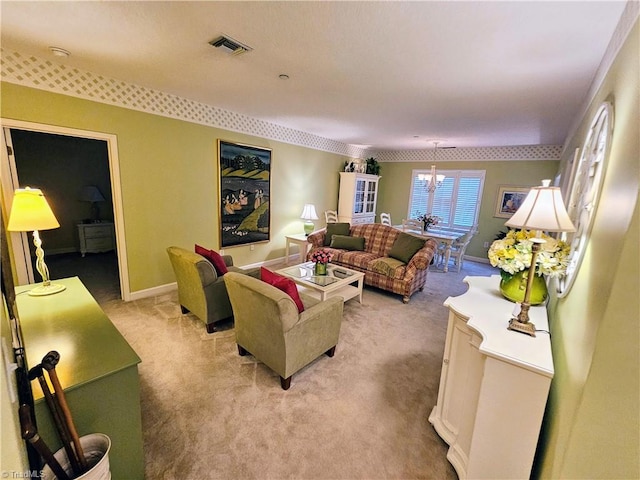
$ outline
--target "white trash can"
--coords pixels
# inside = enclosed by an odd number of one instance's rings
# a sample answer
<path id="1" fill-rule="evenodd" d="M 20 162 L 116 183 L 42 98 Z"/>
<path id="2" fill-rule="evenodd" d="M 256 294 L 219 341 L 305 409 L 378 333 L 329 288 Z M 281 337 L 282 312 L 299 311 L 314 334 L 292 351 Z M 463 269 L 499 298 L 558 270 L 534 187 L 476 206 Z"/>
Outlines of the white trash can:
<path id="1" fill-rule="evenodd" d="M 75 477 L 65 450 L 62 448 L 54 454 L 55 457 L 69 477 L 76 480 L 111 480 L 111 475 L 108 456 L 111 445 L 111 441 L 108 436 L 100 433 L 95 433 L 80 437 L 80 441 L 89 470 L 77 477 Z M 42 480 L 58 480 L 48 465 L 45 465 L 42 476 Z"/>

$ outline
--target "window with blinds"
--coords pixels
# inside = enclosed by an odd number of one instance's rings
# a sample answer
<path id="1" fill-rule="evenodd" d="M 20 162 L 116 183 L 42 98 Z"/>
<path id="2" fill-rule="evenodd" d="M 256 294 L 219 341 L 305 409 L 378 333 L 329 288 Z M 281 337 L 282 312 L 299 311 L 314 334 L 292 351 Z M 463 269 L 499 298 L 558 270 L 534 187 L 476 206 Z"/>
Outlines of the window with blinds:
<path id="1" fill-rule="evenodd" d="M 438 174 L 444 174 L 445 178 L 441 186 L 432 194 L 428 192 L 426 182 L 417 177 L 421 174 L 429 174 L 430 170 L 413 170 L 408 217 L 414 219 L 425 213 L 435 215 L 442 219 L 437 227 L 464 229 L 469 229 L 478 223 L 479 210 L 482 194 L 485 175 L 485 170 L 438 170 Z"/>

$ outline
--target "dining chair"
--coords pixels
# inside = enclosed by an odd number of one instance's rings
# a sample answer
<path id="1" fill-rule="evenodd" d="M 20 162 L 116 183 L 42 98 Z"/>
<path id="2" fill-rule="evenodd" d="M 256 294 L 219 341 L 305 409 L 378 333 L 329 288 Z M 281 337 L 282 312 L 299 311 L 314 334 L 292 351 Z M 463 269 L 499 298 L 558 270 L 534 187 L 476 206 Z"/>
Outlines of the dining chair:
<path id="1" fill-rule="evenodd" d="M 390 226 L 392 225 L 391 221 L 391 217 L 389 213 L 381 213 L 380 216 L 380 222 L 381 224 Z"/>
<path id="2" fill-rule="evenodd" d="M 328 211 L 325 211 L 325 215 L 326 223 L 337 223 L 338 221 L 338 216 L 337 211 L 330 210 L 326 210 Z"/>
<path id="3" fill-rule="evenodd" d="M 457 268 L 457 272 L 459 273 L 462 267 L 465 251 L 474 234 L 474 231 L 469 231 L 454 241 L 451 246 L 449 260 L 454 260 L 454 264 Z M 438 264 L 443 264 L 446 256 L 445 252 L 446 247 L 443 243 L 438 248 L 437 256 L 438 254 Z"/>

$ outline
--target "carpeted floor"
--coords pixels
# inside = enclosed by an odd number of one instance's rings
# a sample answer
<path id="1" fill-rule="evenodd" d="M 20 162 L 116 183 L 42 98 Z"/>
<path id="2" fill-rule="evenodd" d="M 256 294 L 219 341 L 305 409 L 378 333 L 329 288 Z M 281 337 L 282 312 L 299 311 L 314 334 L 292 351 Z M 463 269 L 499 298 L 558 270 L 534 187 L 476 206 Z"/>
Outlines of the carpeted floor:
<path id="1" fill-rule="evenodd" d="M 101 306 L 142 359 L 140 371 L 146 479 L 235 479 L 455 479 L 457 474 L 446 459 L 447 447 L 426 420 L 436 402 L 448 312 L 442 303 L 449 296 L 466 292 L 465 275 L 493 275 L 496 271 L 486 264 L 466 262 L 461 273 L 430 271 L 425 291 L 414 294 L 408 306 L 402 303 L 400 297 L 366 287 L 363 306 L 351 299 L 345 306 L 340 339 L 334 358 L 323 356 L 293 376 L 291 389 L 283 392 L 277 375 L 250 356 L 238 356 L 232 326 L 208 336 L 202 323 L 190 315 L 181 315 L 176 293 L 126 303 L 96 289 Z"/>
<path id="2" fill-rule="evenodd" d="M 53 255 L 47 255 L 45 259 L 52 280 L 78 276 L 85 286 L 100 304 L 110 301 L 116 301 L 121 298 L 118 267 L 118 261 L 116 251 L 102 253 L 88 254 L 83 258 L 79 253 L 72 253 Z M 37 281 L 41 280 L 34 264 L 33 269 Z"/>

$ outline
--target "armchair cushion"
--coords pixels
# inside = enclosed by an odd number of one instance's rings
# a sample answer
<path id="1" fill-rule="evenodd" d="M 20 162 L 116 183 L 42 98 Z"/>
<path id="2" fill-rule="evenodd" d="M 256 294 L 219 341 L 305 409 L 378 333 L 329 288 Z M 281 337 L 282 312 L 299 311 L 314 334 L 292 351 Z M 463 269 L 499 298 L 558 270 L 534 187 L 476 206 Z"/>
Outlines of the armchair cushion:
<path id="1" fill-rule="evenodd" d="M 325 236 L 324 241 L 324 246 L 330 246 L 332 239 L 334 235 L 341 235 L 350 236 L 350 223 L 330 223 L 327 224 Z"/>
<path id="2" fill-rule="evenodd" d="M 196 244 L 195 247 L 195 253 L 201 255 L 211 262 L 215 269 L 218 276 L 222 276 L 228 272 L 227 266 L 222 256 L 218 253 L 212 250 L 207 249 L 201 246 Z"/>
<path id="3" fill-rule="evenodd" d="M 290 279 L 275 273 L 261 266 L 260 275 L 261 280 L 277 288 L 290 296 L 294 303 L 295 303 L 299 313 L 304 312 L 304 305 L 301 299 L 295 283 Z"/>
<path id="4" fill-rule="evenodd" d="M 426 241 L 415 236 L 402 232 L 401 232 L 396 239 L 388 255 L 391 257 L 401 261 L 406 264 L 408 264 L 412 258 L 418 251 L 424 247 L 425 242 Z"/>

